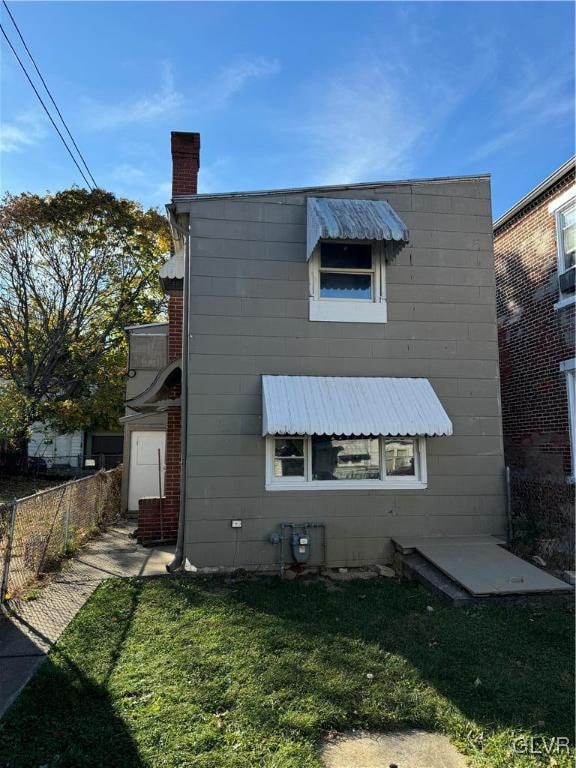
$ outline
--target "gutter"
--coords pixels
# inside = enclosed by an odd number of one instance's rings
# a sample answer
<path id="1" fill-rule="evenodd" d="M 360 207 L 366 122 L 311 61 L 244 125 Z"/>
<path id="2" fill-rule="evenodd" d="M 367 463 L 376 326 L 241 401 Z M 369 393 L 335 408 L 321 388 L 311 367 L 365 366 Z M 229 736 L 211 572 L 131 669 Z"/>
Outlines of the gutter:
<path id="1" fill-rule="evenodd" d="M 533 202 L 570 172 L 574 170 L 576 162 L 576 156 L 573 156 L 529 192 L 515 204 L 494 221 L 493 226 L 494 231 L 498 230 L 512 218 Z"/>
<path id="2" fill-rule="evenodd" d="M 166 566 L 168 573 L 175 573 L 184 569 L 185 514 L 186 512 L 186 465 L 188 438 L 188 361 L 190 322 L 188 309 L 189 305 L 190 259 L 190 217 L 188 221 L 188 226 L 186 230 L 182 229 L 176 222 L 175 217 L 176 210 L 174 204 L 169 204 L 167 208 L 173 226 L 182 236 L 184 240 L 184 269 L 182 315 L 182 349 L 181 372 L 181 444 L 180 467 L 180 502 L 176 549 L 173 561 Z"/>

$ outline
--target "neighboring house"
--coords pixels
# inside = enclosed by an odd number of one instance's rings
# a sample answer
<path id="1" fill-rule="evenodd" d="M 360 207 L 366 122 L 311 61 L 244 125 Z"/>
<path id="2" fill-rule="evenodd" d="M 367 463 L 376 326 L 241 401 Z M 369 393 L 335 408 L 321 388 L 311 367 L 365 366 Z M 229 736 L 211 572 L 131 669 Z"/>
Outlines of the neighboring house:
<path id="1" fill-rule="evenodd" d="M 123 433 L 116 433 L 78 430 L 71 433 L 59 434 L 40 422 L 35 422 L 32 427 L 31 435 L 28 445 L 28 454 L 33 466 L 40 466 L 34 464 L 34 460 L 41 460 L 42 465 L 50 469 L 57 468 L 64 470 L 87 469 L 110 469 L 121 463 L 123 448 Z"/>
<path id="2" fill-rule="evenodd" d="M 494 241 L 496 272 L 503 427 L 506 462 L 510 466 L 514 518 L 519 536 L 527 529 L 531 536 L 547 540 L 542 555 L 564 554 L 571 559 L 574 545 L 574 479 L 576 475 L 576 439 L 575 384 L 576 368 L 574 334 L 575 312 L 576 202 L 575 161 L 573 157 L 494 222 Z"/>
<path id="3" fill-rule="evenodd" d="M 123 508 L 137 513 L 139 498 L 151 496 L 157 497 L 164 492 L 166 425 L 166 414 L 154 410 L 141 413 L 127 406 L 125 415 L 121 420 L 124 425 L 124 447 L 122 501 Z M 167 363 L 168 347 L 168 323 L 152 323 L 139 326 L 130 326 L 125 329 L 129 350 L 126 396 L 128 402 L 142 393 L 153 383 L 160 370 L 164 369 Z"/>
<path id="4" fill-rule="evenodd" d="M 80 471 L 112 468 L 121 463 L 123 447 L 123 433 L 115 433 L 79 430 L 63 434 L 53 430 L 47 425 L 38 421 L 33 423 L 27 448 L 28 458 L 28 469 L 32 471 L 57 470 L 69 474 L 76 474 Z M 11 449 L 0 441 L 0 466 L 6 466 L 13 472 L 22 471 L 25 458 L 22 452 Z M 0 386 L 7 380 L 0 380 Z"/>
<path id="5" fill-rule="evenodd" d="M 166 481 L 161 513 L 159 499 L 141 499 L 139 531 L 143 541 L 174 537 L 179 520 L 179 551 L 193 565 L 271 569 L 279 567 L 281 523 L 299 524 L 283 551 L 305 559 L 311 542 L 310 562 L 322 558 L 322 530 L 326 536 L 326 563 L 332 567 L 391 562 L 395 538 L 503 535 L 506 525 L 490 188 L 489 176 L 427 179 L 228 194 L 196 195 L 199 154 L 199 134 L 173 133 L 173 201 L 168 207 L 177 251 L 163 269 L 162 281 L 170 297 L 168 363 L 147 389 L 126 403 L 132 410 L 166 419 Z M 183 515 L 180 519 L 180 445 L 184 447 Z M 183 368 L 186 387 L 179 391 Z"/>

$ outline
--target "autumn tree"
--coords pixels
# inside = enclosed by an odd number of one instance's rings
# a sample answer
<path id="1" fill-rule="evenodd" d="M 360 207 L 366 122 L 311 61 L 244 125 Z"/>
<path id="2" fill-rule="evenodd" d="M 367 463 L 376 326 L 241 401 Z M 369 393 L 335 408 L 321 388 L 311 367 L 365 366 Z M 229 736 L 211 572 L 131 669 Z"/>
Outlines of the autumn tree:
<path id="1" fill-rule="evenodd" d="M 0 202 L 0 404 L 0 429 L 6 433 L 0 437 L 18 439 L 23 443 L 34 420 L 46 421 L 61 431 L 94 428 L 117 428 L 122 406 L 127 349 L 123 329 L 126 325 L 155 321 L 162 308 L 163 297 L 158 284 L 158 271 L 170 242 L 167 220 L 156 210 L 143 210 L 140 205 L 99 189 L 90 191 L 75 188 L 50 195 L 6 195 Z"/>

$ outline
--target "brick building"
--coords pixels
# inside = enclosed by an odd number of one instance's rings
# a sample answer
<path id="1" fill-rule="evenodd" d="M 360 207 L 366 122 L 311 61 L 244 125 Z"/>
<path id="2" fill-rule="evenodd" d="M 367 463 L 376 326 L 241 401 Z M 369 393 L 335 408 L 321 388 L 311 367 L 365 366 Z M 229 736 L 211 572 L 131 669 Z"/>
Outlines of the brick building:
<path id="1" fill-rule="evenodd" d="M 576 242 L 576 200 L 575 165 L 573 157 L 494 222 L 494 237 L 503 429 L 506 464 L 511 468 L 512 509 L 516 535 L 531 540 L 534 550 L 547 557 L 571 558 L 574 525 L 573 502 L 574 479 L 576 475 L 575 359 L 574 335 L 575 305 L 574 281 Z"/>

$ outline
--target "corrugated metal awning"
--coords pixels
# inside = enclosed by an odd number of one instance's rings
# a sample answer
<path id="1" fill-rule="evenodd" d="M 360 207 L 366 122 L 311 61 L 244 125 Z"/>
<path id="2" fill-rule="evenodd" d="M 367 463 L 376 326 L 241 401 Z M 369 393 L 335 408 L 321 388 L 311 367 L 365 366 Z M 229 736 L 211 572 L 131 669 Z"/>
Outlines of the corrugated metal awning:
<path id="1" fill-rule="evenodd" d="M 452 435 L 452 424 L 427 378 L 314 377 L 310 376 L 266 376 L 262 377 L 263 395 L 263 435 L 270 435 L 431 435 Z"/>
<path id="2" fill-rule="evenodd" d="M 388 202 L 353 199 L 316 197 L 307 197 L 307 259 L 309 260 L 318 242 L 322 239 L 407 241 L 409 237 L 408 228 Z"/>

